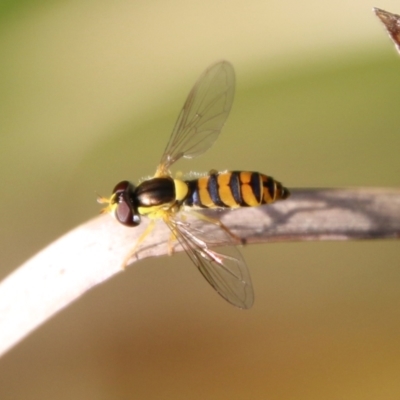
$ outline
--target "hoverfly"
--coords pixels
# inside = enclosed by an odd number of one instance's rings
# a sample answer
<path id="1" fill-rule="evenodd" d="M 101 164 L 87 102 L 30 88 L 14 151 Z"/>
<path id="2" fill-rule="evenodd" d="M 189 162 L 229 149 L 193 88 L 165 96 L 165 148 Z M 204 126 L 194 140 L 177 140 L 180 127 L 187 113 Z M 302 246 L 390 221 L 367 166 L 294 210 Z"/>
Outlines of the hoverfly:
<path id="1" fill-rule="evenodd" d="M 237 307 L 246 309 L 252 307 L 254 296 L 250 275 L 245 262 L 235 245 L 239 238 L 232 233 L 217 219 L 213 219 L 197 213 L 194 220 L 188 213 L 193 214 L 193 209 L 232 209 L 240 207 L 250 207 L 285 199 L 289 196 L 289 191 L 279 182 L 270 177 L 257 172 L 235 171 L 217 172 L 213 170 L 207 175 L 199 178 L 185 180 L 172 178 L 169 168 L 181 158 L 194 158 L 208 150 L 217 139 L 231 109 L 233 101 L 235 85 L 235 73 L 232 65 L 225 60 L 210 66 L 199 78 L 190 92 L 178 118 L 159 165 L 153 178 L 143 181 L 137 187 L 127 180 L 116 184 L 110 199 L 99 198 L 99 202 L 108 204 L 103 211 L 109 212 L 122 224 L 131 227 L 139 225 L 143 215 L 153 220 L 138 241 L 135 250 L 142 242 L 154 225 L 154 220 L 162 219 L 170 229 L 172 238 L 178 241 L 190 258 L 213 288 L 226 300 Z M 204 235 L 204 226 L 212 224 L 212 233 Z M 211 249 L 222 245 L 226 246 L 220 251 Z M 227 242 L 232 245 L 226 247 Z"/>

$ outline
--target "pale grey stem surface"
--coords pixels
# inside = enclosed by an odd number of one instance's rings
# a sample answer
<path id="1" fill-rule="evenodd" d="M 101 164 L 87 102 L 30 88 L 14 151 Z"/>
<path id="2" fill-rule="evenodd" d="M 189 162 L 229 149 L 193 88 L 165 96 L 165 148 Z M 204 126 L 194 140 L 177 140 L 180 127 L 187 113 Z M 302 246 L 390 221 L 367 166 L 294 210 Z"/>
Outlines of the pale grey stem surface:
<path id="1" fill-rule="evenodd" d="M 131 251 L 136 240 L 147 226 L 147 222 L 136 228 L 127 228 L 119 224 L 108 215 L 101 215 L 74 229 L 51 244 L 21 266 L 0 283 L 0 354 L 4 353 L 38 326 L 91 288 L 117 273 L 122 272 L 122 264 Z M 389 238 L 396 239 L 400 237 L 400 189 L 375 189 L 303 189 L 293 190 L 290 199 L 271 205 L 254 208 L 244 208 L 233 211 L 213 212 L 213 218 L 220 218 L 225 225 L 248 243 L 263 243 L 279 241 L 331 240 L 378 239 Z M 147 257 L 164 255 L 168 253 L 169 230 L 160 222 L 131 262 Z"/>

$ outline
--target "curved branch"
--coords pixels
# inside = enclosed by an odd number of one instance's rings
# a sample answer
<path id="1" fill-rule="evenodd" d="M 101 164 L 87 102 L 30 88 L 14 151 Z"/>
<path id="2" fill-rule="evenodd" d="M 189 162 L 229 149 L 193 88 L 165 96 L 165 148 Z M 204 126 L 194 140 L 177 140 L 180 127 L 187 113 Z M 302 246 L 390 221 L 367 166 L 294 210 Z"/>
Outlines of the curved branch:
<path id="1" fill-rule="evenodd" d="M 132 229 L 125 228 L 107 215 L 101 215 L 76 228 L 48 246 L 24 264 L 0 283 L 0 354 L 4 353 L 39 325 L 91 288 L 117 273 L 122 271 L 121 267 L 137 239 L 147 226 L 146 222 L 138 228 Z M 285 201 L 261 207 L 218 212 L 218 217 L 229 228 L 247 243 L 263 243 L 277 241 L 376 239 L 400 237 L 400 189 L 298 189 L 292 191 L 292 197 Z M 164 224 L 160 224 L 146 240 L 145 244 L 135 256 L 133 262 L 147 257 L 165 255 L 168 251 L 167 242 L 170 234 Z"/>

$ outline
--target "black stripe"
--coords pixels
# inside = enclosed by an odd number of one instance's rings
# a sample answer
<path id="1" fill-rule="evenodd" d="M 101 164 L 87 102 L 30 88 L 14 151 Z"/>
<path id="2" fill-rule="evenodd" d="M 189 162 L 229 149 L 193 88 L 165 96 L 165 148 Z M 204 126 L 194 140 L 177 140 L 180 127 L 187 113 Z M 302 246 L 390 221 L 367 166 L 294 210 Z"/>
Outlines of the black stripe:
<path id="1" fill-rule="evenodd" d="M 267 177 L 267 181 L 265 182 L 263 182 L 263 187 L 267 189 L 270 196 L 272 200 L 272 202 L 275 198 L 275 183 L 273 178 L 269 177 Z"/>
<path id="2" fill-rule="evenodd" d="M 217 176 L 216 174 L 212 174 L 208 177 L 207 188 L 207 189 L 211 198 L 211 199 L 215 205 L 221 207 L 222 207 L 226 205 L 221 201 L 220 195 L 219 197 L 218 184 Z"/>
<path id="3" fill-rule="evenodd" d="M 255 173 L 252 173 L 250 181 L 250 185 L 252 189 L 253 193 L 259 204 L 260 204 L 262 200 L 261 197 L 261 190 L 260 177 L 259 173 L 253 172 Z"/>
<path id="4" fill-rule="evenodd" d="M 240 176 L 240 172 L 236 171 L 232 171 L 234 172 L 231 172 L 231 177 L 229 182 L 229 186 L 230 188 L 234 199 L 238 205 L 243 205 L 243 202 L 241 193 Z"/>
<path id="5" fill-rule="evenodd" d="M 184 181 L 188 186 L 188 192 L 187 196 L 183 202 L 184 205 L 191 206 L 199 206 L 198 185 L 198 180 L 192 180 L 188 181 Z"/>

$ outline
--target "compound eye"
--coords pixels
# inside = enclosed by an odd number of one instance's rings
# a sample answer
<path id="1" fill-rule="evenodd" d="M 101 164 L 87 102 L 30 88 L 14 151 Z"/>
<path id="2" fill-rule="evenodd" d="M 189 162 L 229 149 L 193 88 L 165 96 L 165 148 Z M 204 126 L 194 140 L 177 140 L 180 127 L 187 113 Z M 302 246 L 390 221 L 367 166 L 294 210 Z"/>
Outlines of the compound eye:
<path id="1" fill-rule="evenodd" d="M 140 216 L 134 212 L 134 210 L 130 203 L 123 198 L 125 194 L 120 194 L 117 206 L 115 210 L 115 216 L 118 221 L 124 225 L 131 227 L 136 226 L 140 224 Z"/>
<path id="2" fill-rule="evenodd" d="M 114 188 L 112 194 L 114 194 L 122 192 L 133 192 L 135 188 L 133 184 L 131 182 L 127 181 L 120 181 Z"/>
<path id="3" fill-rule="evenodd" d="M 116 219 L 121 223 L 126 226 L 133 227 L 139 225 L 141 221 L 140 216 L 137 212 L 135 205 L 134 186 L 130 182 L 126 181 L 122 181 L 114 187 L 113 196 L 115 206 L 114 213 Z"/>

